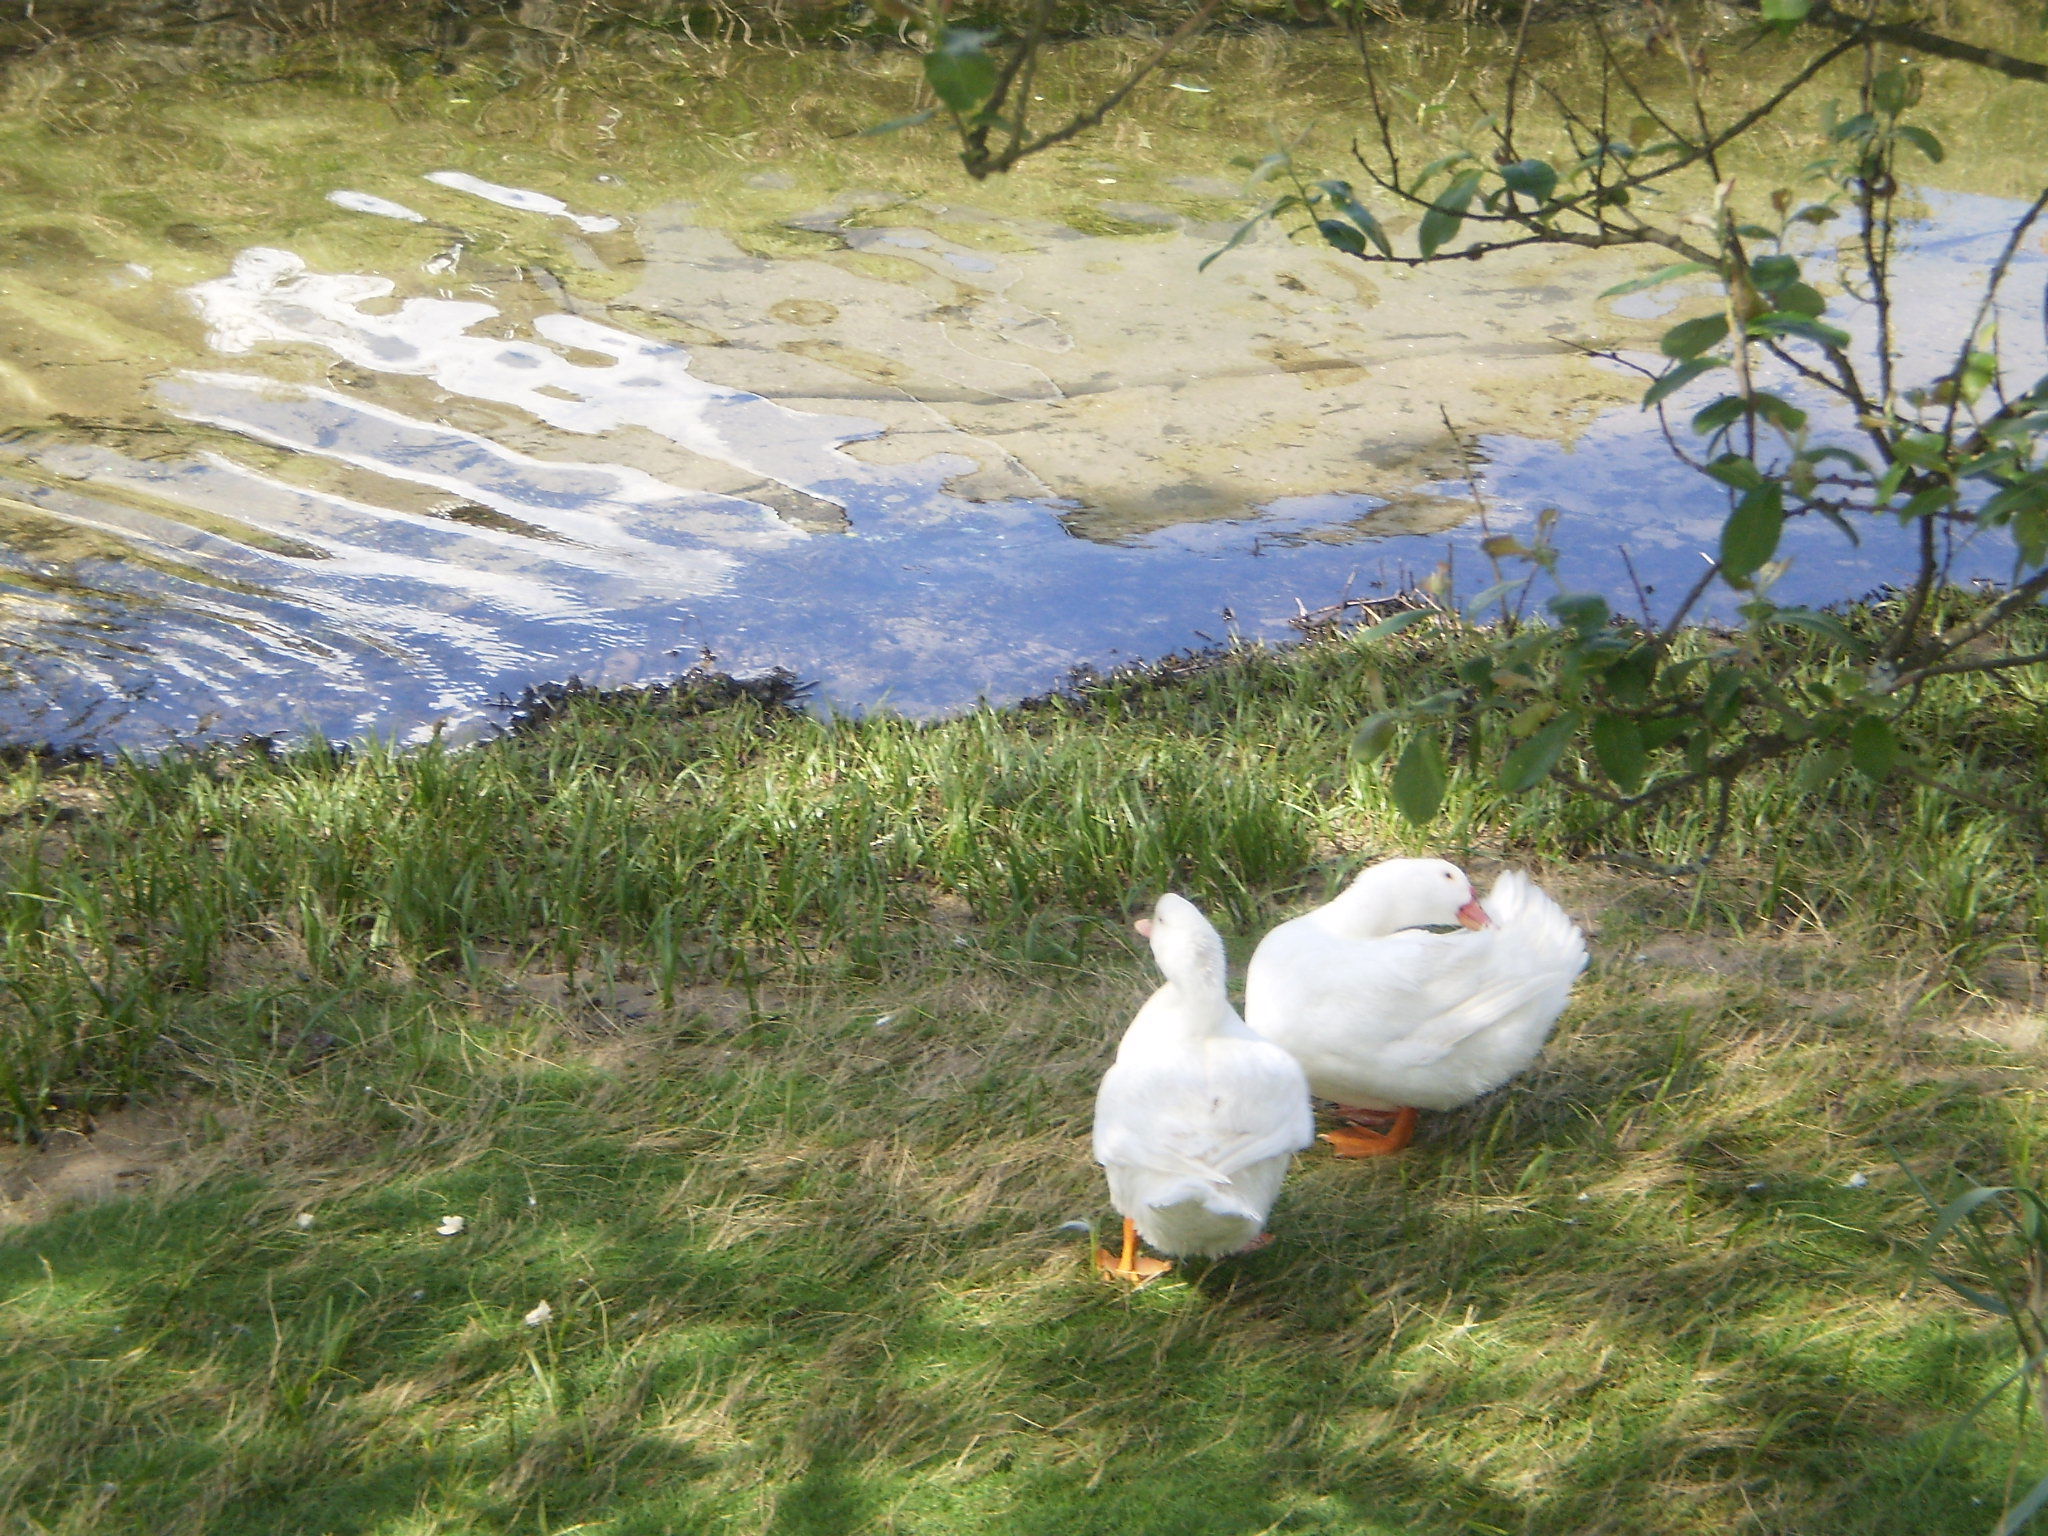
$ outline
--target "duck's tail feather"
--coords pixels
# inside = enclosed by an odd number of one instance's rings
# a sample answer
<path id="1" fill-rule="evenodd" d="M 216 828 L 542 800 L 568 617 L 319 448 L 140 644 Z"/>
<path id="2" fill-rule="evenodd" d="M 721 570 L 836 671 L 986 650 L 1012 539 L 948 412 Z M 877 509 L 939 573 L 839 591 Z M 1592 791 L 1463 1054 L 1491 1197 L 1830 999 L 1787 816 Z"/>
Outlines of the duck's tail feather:
<path id="1" fill-rule="evenodd" d="M 1499 876 L 1482 904 L 1502 938 L 1512 935 L 1512 948 L 1520 967 L 1533 967 L 1575 976 L 1586 966 L 1587 952 L 1584 934 L 1563 909 L 1521 870 L 1509 870 Z"/>
<path id="2" fill-rule="evenodd" d="M 1148 1207 L 1162 1212 L 1185 1205 L 1195 1205 L 1220 1218 L 1239 1218 L 1262 1224 L 1264 1213 L 1224 1186 L 1202 1179 L 1190 1177 L 1179 1180 L 1152 1194 L 1145 1202 Z"/>

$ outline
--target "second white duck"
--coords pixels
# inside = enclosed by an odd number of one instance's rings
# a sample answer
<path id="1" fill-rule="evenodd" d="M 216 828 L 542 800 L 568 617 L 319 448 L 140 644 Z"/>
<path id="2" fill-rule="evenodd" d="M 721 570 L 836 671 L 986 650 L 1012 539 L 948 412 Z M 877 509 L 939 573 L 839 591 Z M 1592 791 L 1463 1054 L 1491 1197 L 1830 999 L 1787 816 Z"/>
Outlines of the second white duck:
<path id="1" fill-rule="evenodd" d="M 1138 1237 L 1164 1254 L 1212 1256 L 1248 1250 L 1264 1243 L 1264 1226 L 1294 1153 L 1313 1144 L 1313 1120 L 1304 1072 L 1289 1054 L 1248 1029 L 1227 998 L 1225 946 L 1213 927 L 1192 903 L 1170 892 L 1159 899 L 1153 917 L 1135 925 L 1149 940 L 1164 981 L 1135 1015 L 1097 1094 L 1092 1150 L 1107 1174 L 1112 1202 L 1124 1218 L 1121 1254 L 1098 1250 L 1098 1264 L 1111 1275 L 1140 1284 L 1169 1269 L 1171 1264 L 1137 1254 Z"/>
<path id="2" fill-rule="evenodd" d="M 1467 1103 L 1524 1071 L 1536 1059 L 1588 958 L 1583 934 L 1559 906 L 1519 870 L 1502 873 L 1482 906 L 1463 870 L 1443 860 L 1393 859 L 1368 867 L 1333 901 L 1275 928 L 1260 943 L 1247 972 L 1245 1017 L 1251 1028 L 1295 1056 L 1316 1095 L 1335 1101 L 1347 1127 L 1323 1136 L 1342 1156 L 1377 1156 L 1399 1151 L 1413 1135 L 1417 1109 L 1450 1109 Z M 1432 933 L 1421 929 L 1452 923 L 1474 932 Z"/>

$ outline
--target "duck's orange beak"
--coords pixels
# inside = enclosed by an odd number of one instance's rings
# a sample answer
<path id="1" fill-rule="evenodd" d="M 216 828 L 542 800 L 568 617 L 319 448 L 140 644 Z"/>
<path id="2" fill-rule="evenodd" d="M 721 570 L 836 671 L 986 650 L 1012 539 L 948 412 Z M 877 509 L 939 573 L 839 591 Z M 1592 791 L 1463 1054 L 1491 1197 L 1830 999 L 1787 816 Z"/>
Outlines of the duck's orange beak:
<path id="1" fill-rule="evenodd" d="M 1148 917 L 1141 917 L 1133 921 L 1133 928 L 1140 936 L 1150 938 L 1154 921 Z"/>
<path id="2" fill-rule="evenodd" d="M 1457 910 L 1456 917 L 1461 926 L 1470 930 L 1480 930 L 1491 925 L 1490 919 L 1475 897 Z"/>

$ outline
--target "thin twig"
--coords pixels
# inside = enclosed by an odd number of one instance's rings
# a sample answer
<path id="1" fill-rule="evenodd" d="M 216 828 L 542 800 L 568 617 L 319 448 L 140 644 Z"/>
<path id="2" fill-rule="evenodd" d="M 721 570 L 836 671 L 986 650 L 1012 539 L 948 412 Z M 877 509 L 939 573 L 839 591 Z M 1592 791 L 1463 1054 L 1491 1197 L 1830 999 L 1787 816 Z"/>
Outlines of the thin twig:
<path id="1" fill-rule="evenodd" d="M 1019 146 L 1013 145 L 994 158 L 964 150 L 962 160 L 969 174 L 978 180 L 1009 169 L 1023 159 L 1099 125 L 1127 96 L 1183 42 L 1205 26 L 1220 5 L 1222 0 L 1205 0 L 1198 10 L 1169 35 L 1142 64 L 1117 88 L 1095 106 L 1073 117 L 1066 125 Z"/>

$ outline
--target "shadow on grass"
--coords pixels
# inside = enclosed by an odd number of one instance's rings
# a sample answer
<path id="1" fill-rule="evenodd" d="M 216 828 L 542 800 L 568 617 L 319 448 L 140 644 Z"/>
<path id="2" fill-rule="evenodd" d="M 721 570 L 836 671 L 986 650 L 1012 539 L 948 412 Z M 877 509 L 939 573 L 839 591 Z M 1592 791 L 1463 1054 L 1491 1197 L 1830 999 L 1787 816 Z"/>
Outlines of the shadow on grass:
<path id="1" fill-rule="evenodd" d="M 777 1048 L 731 1063 L 694 1041 L 654 1041 L 627 1067 L 516 1042 L 379 1073 L 375 1097 L 342 1065 L 316 1072 L 241 1144 L 245 1171 L 161 1196 L 67 1212 L 0 1242 L 7 1347 L 0 1373 L 0 1529 L 151 1530 L 169 1535 L 488 1530 L 976 1536 L 1526 1533 L 1858 1530 L 1876 1536 L 1980 1536 L 2003 1497 L 2011 1442 L 1987 1426 L 1926 1481 L 1936 1431 L 2005 1365 L 2004 1345 L 1936 1297 L 1898 1298 L 1906 1275 L 1880 1234 L 1903 1204 L 1826 1176 L 1829 1136 L 1737 1095 L 1702 1030 L 1646 1011 L 1588 1029 L 1514 1096 L 1438 1122 L 1407 1158 L 1363 1167 L 1310 1154 L 1282 1199 L 1274 1247 L 1125 1294 L 1096 1281 L 1060 1220 L 1102 1205 L 1081 1116 L 1102 1046 L 1095 1001 L 1050 995 L 1024 1020 L 1002 992 L 919 1033 L 875 1033 L 872 1006 L 772 1022 Z M 1922 1093 L 1824 1040 L 1787 1065 L 1787 1096 L 1839 1095 L 1867 1122 Z M 1924 1146 L 1952 1144 L 1986 1113 L 1958 1096 L 1919 1129 Z"/>

